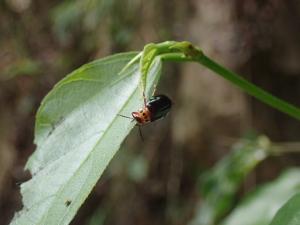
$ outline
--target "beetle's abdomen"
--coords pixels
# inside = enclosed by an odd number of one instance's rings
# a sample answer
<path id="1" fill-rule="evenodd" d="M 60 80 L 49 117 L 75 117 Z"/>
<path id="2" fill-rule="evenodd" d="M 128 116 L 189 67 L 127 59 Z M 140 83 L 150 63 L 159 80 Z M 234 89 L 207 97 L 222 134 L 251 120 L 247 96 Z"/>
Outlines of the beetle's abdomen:
<path id="1" fill-rule="evenodd" d="M 154 121 L 158 119 L 162 118 L 166 116 L 170 110 L 172 106 L 172 102 L 167 96 L 163 95 L 158 95 L 151 97 L 148 103 L 147 102 L 147 107 L 150 112 L 151 121 Z"/>

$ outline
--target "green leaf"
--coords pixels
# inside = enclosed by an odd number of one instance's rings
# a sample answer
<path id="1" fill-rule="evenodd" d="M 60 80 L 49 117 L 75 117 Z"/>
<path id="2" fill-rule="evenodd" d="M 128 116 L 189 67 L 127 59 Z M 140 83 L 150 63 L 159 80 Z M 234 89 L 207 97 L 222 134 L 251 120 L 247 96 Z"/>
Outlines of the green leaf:
<path id="1" fill-rule="evenodd" d="M 226 219 L 222 225 L 268 225 L 272 219 L 277 210 L 292 196 L 296 193 L 300 191 L 300 169 L 290 169 L 282 174 L 281 176 L 274 181 L 270 183 L 265 185 L 248 195 L 242 202 Z M 287 204 L 285 209 L 280 210 L 279 213 L 271 225 L 299 225 L 300 219 L 300 196 L 298 196 L 298 199 L 296 199 Z M 290 223 L 295 220 L 299 223 Z"/>
<path id="2" fill-rule="evenodd" d="M 11 224 L 26 225 L 64 225 L 70 222 L 86 198 L 123 141 L 135 124 L 131 120 L 119 116 L 118 114 L 130 116 L 131 112 L 143 106 L 142 94 L 139 86 L 141 75 L 138 61 L 133 63 L 120 73 L 120 72 L 132 58 L 136 56 L 136 53 L 124 53 L 101 59 L 85 65 L 75 71 L 59 82 L 43 101 L 36 116 L 35 135 L 36 150 L 28 162 L 26 166 L 33 175 L 32 179 L 21 185 L 21 190 L 24 208 L 16 214 Z M 150 93 L 150 87 L 154 85 L 160 77 L 161 63 L 160 58 L 156 58 L 149 69 L 147 82 L 149 87 L 145 92 Z"/>
<path id="3" fill-rule="evenodd" d="M 268 139 L 264 136 L 262 136 L 252 139 L 243 139 L 235 145 L 229 155 L 228 155 L 220 161 L 211 169 L 204 174 L 201 178 L 202 199 L 201 200 L 195 216 L 190 224 L 191 225 L 207 225 L 214 224 L 232 207 L 235 195 L 241 183 L 247 174 L 249 174 L 255 167 L 259 163 L 267 157 L 269 153 L 270 143 Z"/>
<path id="4" fill-rule="evenodd" d="M 299 225 L 300 223 L 300 193 L 298 193 L 289 200 L 283 207 L 279 209 L 270 225 Z"/>
<path id="5" fill-rule="evenodd" d="M 158 53 L 158 49 L 156 45 L 157 44 L 150 43 L 145 46 L 141 57 L 140 64 L 141 71 L 142 75 L 142 88 L 144 89 L 146 88 L 146 84 L 148 72 L 151 65 L 154 59 L 157 55 Z"/>

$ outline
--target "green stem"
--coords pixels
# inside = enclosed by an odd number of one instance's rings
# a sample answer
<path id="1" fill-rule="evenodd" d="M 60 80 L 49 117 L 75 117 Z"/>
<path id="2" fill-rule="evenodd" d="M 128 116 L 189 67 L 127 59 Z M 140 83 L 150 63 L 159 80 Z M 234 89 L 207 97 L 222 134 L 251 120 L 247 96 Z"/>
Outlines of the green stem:
<path id="1" fill-rule="evenodd" d="M 280 155 L 288 153 L 300 153 L 300 143 L 298 142 L 294 142 L 289 143 L 273 143 L 270 149 L 271 149 L 271 154 L 277 156 L 275 155 Z"/>
<path id="2" fill-rule="evenodd" d="M 192 59 L 186 57 L 183 53 L 164 53 L 159 56 L 163 62 L 164 61 L 169 62 L 169 61 L 174 62 L 188 62 L 193 61 L 195 60 L 190 60 Z"/>
<path id="3" fill-rule="evenodd" d="M 300 109 L 290 104 L 283 100 L 272 95 L 266 91 L 259 87 L 249 82 L 241 77 L 235 73 L 225 68 L 204 55 L 202 57 L 198 59 L 198 62 L 215 72 L 219 75 L 228 80 L 249 94 L 255 97 L 261 101 L 295 118 L 300 120 Z"/>
<path id="4" fill-rule="evenodd" d="M 249 94 L 255 97 L 261 101 L 277 109 L 282 112 L 287 114 L 299 120 L 300 120 L 300 109 L 290 104 L 283 100 L 272 95 L 266 91 L 259 87 L 249 82 L 237 74 L 231 71 L 220 65 L 208 57 L 202 54 L 201 56 L 197 57 L 186 56 L 182 53 L 166 53 L 159 56 L 165 61 L 174 61 L 178 62 L 183 61 L 190 61 L 197 62 L 203 65 L 229 81 L 237 86 Z"/>

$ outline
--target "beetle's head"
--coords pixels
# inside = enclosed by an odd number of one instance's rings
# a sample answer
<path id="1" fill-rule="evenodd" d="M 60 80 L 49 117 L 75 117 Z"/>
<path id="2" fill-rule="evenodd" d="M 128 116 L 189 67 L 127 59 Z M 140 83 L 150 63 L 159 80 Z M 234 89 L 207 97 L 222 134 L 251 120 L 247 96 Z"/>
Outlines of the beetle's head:
<path id="1" fill-rule="evenodd" d="M 150 116 L 150 112 L 146 106 L 145 108 L 143 108 L 136 112 L 132 112 L 132 117 L 136 120 L 138 124 L 142 125 L 147 123 L 151 121 Z"/>

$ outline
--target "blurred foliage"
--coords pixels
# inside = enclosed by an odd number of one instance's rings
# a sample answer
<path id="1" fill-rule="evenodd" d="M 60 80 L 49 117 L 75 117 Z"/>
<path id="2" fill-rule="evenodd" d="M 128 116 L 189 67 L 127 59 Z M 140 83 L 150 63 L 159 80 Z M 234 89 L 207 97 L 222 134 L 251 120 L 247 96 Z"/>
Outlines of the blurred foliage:
<path id="1" fill-rule="evenodd" d="M 271 144 L 267 137 L 263 136 L 256 137 L 248 138 L 243 139 L 236 144 L 234 146 L 230 153 L 216 164 L 213 168 L 204 173 L 201 177 L 201 188 L 202 198 L 199 204 L 199 209 L 197 210 L 195 218 L 191 224 L 207 225 L 214 224 L 232 207 L 235 199 L 236 193 L 244 179 L 256 166 L 259 163 L 265 159 L 270 153 Z"/>
<path id="2" fill-rule="evenodd" d="M 16 62 L 8 67 L 4 68 L 3 72 L 2 70 L 4 76 L 1 77 L 2 80 L 5 80 L 13 78 L 17 76 L 26 75 L 34 75 L 40 73 L 40 68 L 41 68 L 38 62 L 28 59 L 30 58 L 27 58 L 23 59 L 19 60 L 21 61 Z"/>
<path id="3" fill-rule="evenodd" d="M 99 36 L 106 36 L 105 31 L 108 33 L 112 43 L 116 43 L 123 48 L 127 48 L 126 47 L 132 39 L 132 36 L 134 32 L 134 26 L 139 22 L 136 19 L 136 15 L 142 2 L 139 0 L 122 1 L 118 0 L 77 0 L 73 1 L 65 1 L 52 9 L 53 28 L 61 43 L 65 44 L 69 43 L 76 33 L 80 32 L 87 36 L 84 42 L 84 46 L 88 49 L 93 49 L 98 46 L 92 44 L 97 44 L 97 40 L 102 38 Z M 104 28 L 108 25 L 108 29 Z"/>
<path id="4" fill-rule="evenodd" d="M 101 20 L 110 15 L 112 9 L 116 1 L 96 0 L 88 0 L 90 1 L 82 0 L 77 0 L 73 1 L 64 1 L 52 9 L 52 16 L 54 24 L 53 26 L 54 30 L 62 43 L 68 43 L 73 36 L 75 31 L 82 29 L 87 32 L 95 30 L 101 21 Z"/>
<path id="5" fill-rule="evenodd" d="M 278 210 L 289 198 L 295 194 L 300 191 L 300 168 L 296 169 L 290 169 L 283 172 L 276 180 L 257 188 L 256 190 L 251 193 L 247 194 L 241 202 L 225 220 L 221 225 L 269 225 L 271 221 L 275 214 Z M 298 205 L 292 206 L 299 210 L 299 202 Z M 286 222 L 281 222 L 280 224 L 289 224 Z M 292 215 L 291 211 L 289 215 Z"/>
<path id="6" fill-rule="evenodd" d="M 90 218 L 89 218 L 87 223 L 85 224 L 88 225 L 101 225 L 105 224 L 105 220 L 106 216 L 107 213 L 104 211 L 106 210 L 101 207 L 100 206 Z"/>

